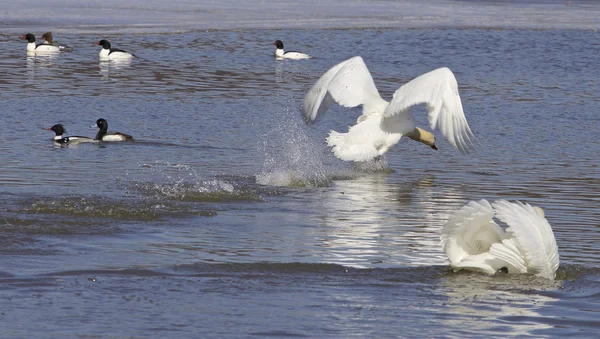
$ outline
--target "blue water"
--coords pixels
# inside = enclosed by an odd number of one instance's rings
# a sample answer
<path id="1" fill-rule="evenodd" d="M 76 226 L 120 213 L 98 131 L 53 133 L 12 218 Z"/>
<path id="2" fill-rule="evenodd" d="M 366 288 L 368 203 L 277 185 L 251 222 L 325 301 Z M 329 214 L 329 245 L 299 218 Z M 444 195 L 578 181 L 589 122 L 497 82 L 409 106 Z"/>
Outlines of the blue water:
<path id="1" fill-rule="evenodd" d="M 27 21 L 36 15 L 16 7 L 7 9 L 0 39 L 0 99 L 3 106 L 0 175 L 0 338 L 254 337 L 377 338 L 534 337 L 596 337 L 600 297 L 600 217 L 597 208 L 600 197 L 600 101 L 597 62 L 600 53 L 594 3 L 515 4 L 525 12 L 539 10 L 533 26 L 507 23 L 497 14 L 512 10 L 497 2 L 427 2 L 423 9 L 410 2 L 399 4 L 416 15 L 412 23 L 380 28 L 375 17 L 383 13 L 394 22 L 395 12 L 383 10 L 385 2 L 346 8 L 334 16 L 336 1 L 324 2 L 320 25 L 345 29 L 323 28 L 308 19 L 317 5 L 304 2 L 248 5 L 248 17 L 236 13 L 223 29 L 212 17 L 193 26 L 194 3 L 174 2 L 172 12 L 157 3 L 122 2 L 135 13 L 131 20 L 99 16 L 97 21 L 114 21 L 111 27 L 87 25 L 88 10 L 67 2 L 49 4 L 28 3 L 66 17 L 42 28 Z M 413 77 L 445 65 L 456 74 L 466 117 L 480 144 L 478 152 L 461 156 L 438 134 L 439 152 L 405 139 L 386 153 L 383 171 L 337 161 L 324 142 L 330 129 L 341 131 L 353 123 L 361 110 L 335 108 L 309 126 L 301 119 L 300 106 L 305 93 L 321 74 L 341 60 L 362 55 L 384 99 Z M 519 200 L 543 207 L 556 235 L 561 263 L 555 282 L 531 276 L 493 276 L 451 272 L 439 242 L 440 229 L 448 217 L 469 200 Z M 61 122 L 69 134 L 93 136 L 97 130 L 89 127 L 101 116 L 109 121 L 109 129 L 134 135 L 136 142 L 55 147 L 46 128 Z M 38 36 L 52 28 L 55 40 L 74 48 L 57 56 L 27 57 L 21 35 L 30 31 Z M 141 57 L 130 64 L 99 63 L 96 41 L 102 38 Z M 307 52 L 315 58 L 303 61 L 276 61 L 273 57 L 275 39 L 284 40 L 287 49 Z M 480 26 L 470 12 L 480 10 L 494 19 L 492 27 Z M 281 17 L 283 29 L 251 19 L 262 11 L 267 18 Z M 230 3 L 206 4 L 204 13 L 223 14 Z M 419 126 L 428 127 L 424 108 L 415 111 Z M 451 13 L 455 24 L 446 26 L 441 13 Z M 586 14 L 574 21 L 564 8 Z M 437 13 L 436 19 L 425 25 L 422 19 Z M 235 26 L 233 18 L 254 23 Z M 107 11 L 122 8 L 108 1 Z M 375 16 L 363 15 L 366 6 Z M 159 16 L 165 24 L 151 23 Z"/>

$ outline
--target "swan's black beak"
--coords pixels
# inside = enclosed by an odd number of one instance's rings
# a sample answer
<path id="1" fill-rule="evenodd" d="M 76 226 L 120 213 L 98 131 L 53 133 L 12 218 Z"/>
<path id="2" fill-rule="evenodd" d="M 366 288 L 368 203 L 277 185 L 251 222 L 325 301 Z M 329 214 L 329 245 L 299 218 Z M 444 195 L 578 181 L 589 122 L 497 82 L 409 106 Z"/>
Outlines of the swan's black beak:
<path id="1" fill-rule="evenodd" d="M 433 148 L 431 149 L 438 150 L 438 147 L 434 144 L 429 147 Z"/>

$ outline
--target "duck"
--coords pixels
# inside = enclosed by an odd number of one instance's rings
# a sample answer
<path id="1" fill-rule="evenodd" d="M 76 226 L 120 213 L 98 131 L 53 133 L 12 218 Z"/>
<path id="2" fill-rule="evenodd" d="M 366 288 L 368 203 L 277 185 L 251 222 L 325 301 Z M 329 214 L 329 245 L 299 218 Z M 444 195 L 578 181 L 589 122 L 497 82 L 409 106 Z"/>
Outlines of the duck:
<path id="1" fill-rule="evenodd" d="M 95 140 L 100 141 L 133 141 L 133 136 L 119 132 L 115 132 L 109 133 L 107 132 L 108 128 L 108 124 L 106 120 L 101 118 L 96 121 L 96 126 L 100 129 L 95 136 Z"/>
<path id="2" fill-rule="evenodd" d="M 350 126 L 347 133 L 340 133 L 332 130 L 326 140 L 335 156 L 345 161 L 363 162 L 380 158 L 404 136 L 438 150 L 434 134 L 416 126 L 415 119 L 409 108 L 415 105 L 426 104 L 430 124 L 432 129 L 438 128 L 454 148 L 464 154 L 474 151 L 474 136 L 469 126 L 464 113 L 455 76 L 449 68 L 442 67 L 416 77 L 396 90 L 390 103 L 381 98 L 370 73 L 361 56 L 355 56 L 332 67 L 319 78 L 305 96 L 302 106 L 302 111 L 306 121 L 313 122 L 319 114 L 323 114 L 333 102 L 344 107 L 353 107 L 362 106 L 362 114 L 358 118 L 355 125 Z"/>
<path id="3" fill-rule="evenodd" d="M 53 36 L 51 31 L 44 33 L 41 38 L 42 41 L 43 39 L 42 45 L 49 45 L 58 47 L 60 51 L 69 50 L 72 48 L 66 45 L 55 43 L 53 41 Z"/>
<path id="4" fill-rule="evenodd" d="M 28 53 L 53 53 L 60 52 L 60 51 L 59 47 L 48 44 L 42 44 L 36 45 L 35 43 L 36 39 L 34 35 L 30 33 L 27 34 L 20 37 L 20 39 L 24 40 L 28 40 L 27 49 L 26 49 Z"/>
<path id="5" fill-rule="evenodd" d="M 304 59 L 308 59 L 312 58 L 310 55 L 303 53 L 293 51 L 285 52 L 284 51 L 284 46 L 282 41 L 281 40 L 277 40 L 273 43 L 276 47 L 275 57 L 278 59 L 292 59 L 297 60 Z"/>
<path id="6" fill-rule="evenodd" d="M 103 47 L 99 54 L 99 60 L 128 60 L 132 59 L 137 56 L 133 54 L 120 49 L 112 48 L 109 41 L 103 39 L 94 43 Z"/>
<path id="7" fill-rule="evenodd" d="M 62 124 L 56 124 L 51 127 L 47 128 L 41 128 L 44 130 L 54 131 L 55 135 L 53 141 L 57 144 L 65 145 L 70 144 L 75 144 L 85 142 L 98 142 L 92 138 L 80 136 L 64 136 L 66 130 Z"/>
<path id="8" fill-rule="evenodd" d="M 531 274 L 553 280 L 559 265 L 559 254 L 555 238 L 551 226 L 545 217 L 544 211 L 539 207 L 517 201 L 511 202 L 504 200 L 498 200 L 491 204 L 487 200 L 483 199 L 478 201 L 471 201 L 453 214 L 444 225 L 441 232 L 441 245 L 449 259 L 451 268 L 455 271 L 464 270 L 480 272 L 491 275 L 501 272 L 511 274 Z M 494 217 L 508 225 L 505 230 L 494 221 Z"/>

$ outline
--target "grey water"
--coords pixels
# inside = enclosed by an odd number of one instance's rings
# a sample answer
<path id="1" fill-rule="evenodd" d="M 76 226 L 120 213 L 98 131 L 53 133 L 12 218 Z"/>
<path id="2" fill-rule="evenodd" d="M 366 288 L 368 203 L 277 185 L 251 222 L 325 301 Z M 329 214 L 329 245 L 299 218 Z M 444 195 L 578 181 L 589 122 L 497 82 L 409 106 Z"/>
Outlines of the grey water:
<path id="1" fill-rule="evenodd" d="M 5 10 L 0 32 L 0 101 L 2 105 L 0 155 L 0 338 L 206 338 L 241 337 L 381 338 L 598 337 L 600 304 L 600 168 L 599 5 L 592 2 L 533 4 L 515 1 L 517 24 L 503 17 L 512 10 L 505 2 L 431 1 L 422 9 L 415 3 L 375 1 L 373 8 L 359 1 L 336 13 L 336 1 L 325 1 L 320 13 L 311 1 L 263 3 L 222 2 L 233 7 L 231 21 L 201 20 L 194 26 L 193 13 L 225 15 L 219 4 L 206 1 L 202 10 L 185 1 L 173 1 L 173 8 L 149 1 L 147 7 L 131 1 L 109 2 L 91 10 L 112 12 L 128 8 L 133 17 L 95 17 L 86 6 L 65 1 L 49 2 L 26 1 L 29 11 L 17 6 Z M 360 109 L 335 108 L 310 125 L 301 120 L 300 106 L 307 89 L 330 67 L 357 54 L 363 57 L 383 98 L 390 99 L 397 87 L 436 67 L 448 66 L 456 75 L 466 117 L 479 142 L 478 152 L 461 156 L 437 133 L 439 151 L 405 139 L 386 153 L 383 169 L 337 161 L 324 142 L 329 130 L 344 131 L 360 113 Z M 561 261 L 555 282 L 531 276 L 492 276 L 450 271 L 439 241 L 441 226 L 456 209 L 475 199 L 519 200 L 543 207 L 556 235 Z M 95 136 L 90 124 L 105 117 L 111 130 L 132 134 L 134 143 L 95 143 L 58 147 L 51 142 L 52 133 L 41 129 L 61 122 L 69 135 Z M 54 56 L 28 56 L 18 36 L 32 31 L 37 37 L 52 28 L 55 40 L 74 49 Z M 99 62 L 97 40 L 104 38 L 140 57 L 129 63 Z M 275 61 L 272 42 L 283 39 L 287 50 L 299 50 L 315 57 L 304 61 Z M 409 8 L 410 22 L 394 23 L 395 12 L 384 12 L 384 4 Z M 424 107 L 414 110 L 420 126 L 429 128 Z M 35 19 L 35 11 L 55 14 L 62 20 Z M 518 13 L 542 13 L 528 23 Z M 260 23 L 259 13 L 281 21 Z"/>

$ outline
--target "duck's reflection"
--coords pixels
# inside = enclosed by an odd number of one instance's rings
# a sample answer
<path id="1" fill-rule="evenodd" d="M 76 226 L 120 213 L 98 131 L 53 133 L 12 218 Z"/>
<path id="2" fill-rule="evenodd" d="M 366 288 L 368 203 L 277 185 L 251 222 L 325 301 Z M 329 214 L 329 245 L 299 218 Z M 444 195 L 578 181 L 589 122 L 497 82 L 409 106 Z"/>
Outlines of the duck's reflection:
<path id="1" fill-rule="evenodd" d="M 26 63 L 27 73 L 27 78 L 30 82 L 35 80 L 35 53 L 27 51 L 27 56 Z"/>
<path id="2" fill-rule="evenodd" d="M 284 67 L 283 63 L 278 62 L 276 63 L 275 64 L 275 82 L 277 83 L 281 83 L 285 82 L 287 73 L 285 68 Z"/>
<path id="3" fill-rule="evenodd" d="M 110 78 L 111 72 L 114 73 L 122 70 L 126 68 L 131 66 L 133 60 L 129 59 L 118 59 L 114 60 L 103 60 L 99 61 L 99 66 L 100 74 L 105 78 Z"/>
<path id="4" fill-rule="evenodd" d="M 55 66 L 58 53 L 36 53 L 28 50 L 26 58 L 27 78 L 31 81 L 35 80 L 36 74 L 36 68 L 51 68 Z"/>
<path id="5" fill-rule="evenodd" d="M 36 60 L 35 61 L 38 66 L 47 67 L 51 67 L 55 65 L 56 63 L 56 59 L 58 55 L 58 53 L 36 53 L 38 54 L 30 55 L 28 53 L 28 58 L 32 57 Z"/>

